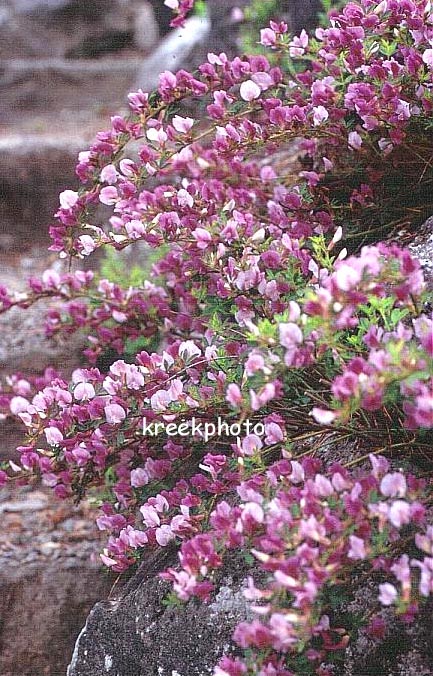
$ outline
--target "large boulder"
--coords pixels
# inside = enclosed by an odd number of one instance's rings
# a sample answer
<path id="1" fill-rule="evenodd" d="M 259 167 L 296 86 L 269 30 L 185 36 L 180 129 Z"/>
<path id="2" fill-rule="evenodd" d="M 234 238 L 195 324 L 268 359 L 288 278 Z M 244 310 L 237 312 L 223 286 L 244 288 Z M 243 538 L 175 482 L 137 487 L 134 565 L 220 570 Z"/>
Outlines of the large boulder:
<path id="1" fill-rule="evenodd" d="M 234 561 L 227 567 L 214 600 L 209 604 L 202 604 L 192 600 L 181 606 L 169 602 L 170 585 L 159 577 L 158 573 L 177 560 L 172 550 L 147 559 L 123 591 L 112 600 L 98 603 L 89 615 L 87 622 L 77 641 L 71 663 L 67 672 L 68 676 L 157 676 L 208 676 L 220 657 L 228 650 L 235 625 L 249 615 L 242 591 L 242 582 L 246 566 L 240 561 Z"/>

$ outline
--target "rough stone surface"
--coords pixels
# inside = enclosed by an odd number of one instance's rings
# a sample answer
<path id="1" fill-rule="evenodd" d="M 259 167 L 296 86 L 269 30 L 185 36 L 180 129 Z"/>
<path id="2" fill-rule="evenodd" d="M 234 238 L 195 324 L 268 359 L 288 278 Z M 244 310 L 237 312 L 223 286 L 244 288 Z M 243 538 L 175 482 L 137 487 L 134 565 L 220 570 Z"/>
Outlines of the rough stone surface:
<path id="1" fill-rule="evenodd" d="M 146 91 L 152 90 L 158 86 L 159 78 L 159 73 L 168 70 L 175 72 L 184 66 L 189 57 L 194 53 L 194 62 L 197 63 L 196 56 L 196 48 L 200 49 L 202 44 L 207 42 L 209 36 L 210 24 L 206 18 L 192 17 L 185 21 L 184 27 L 173 30 L 162 40 L 151 56 L 144 60 L 138 73 L 134 88 L 141 88 Z"/>
<path id="2" fill-rule="evenodd" d="M 211 604 L 202 604 L 194 600 L 180 606 L 163 605 L 172 586 L 158 578 L 158 572 L 177 561 L 172 550 L 146 560 L 125 589 L 113 600 L 97 604 L 92 611 L 78 640 L 67 676 L 99 676 L 105 673 L 112 676 L 208 676 L 221 655 L 229 649 L 231 635 L 236 624 L 249 615 L 241 589 L 246 566 L 240 561 L 234 561 L 227 569 L 220 585 L 219 592 Z"/>
<path id="3" fill-rule="evenodd" d="M 151 51 L 156 45 L 160 37 L 160 28 L 153 9 L 151 3 L 147 2 L 142 2 L 136 9 L 134 20 L 134 43 L 136 47 L 147 52 Z"/>
<path id="4" fill-rule="evenodd" d="M 80 508 L 53 500 L 51 490 L 39 488 L 15 488 L 7 487 L 0 490 L 0 512 L 2 523 L 0 538 L 0 672 L 1 676 L 59 676 L 64 673 L 71 658 L 74 641 L 91 607 L 100 598 L 107 595 L 114 580 L 100 566 L 96 558 L 98 547 L 98 535 L 95 526 L 89 518 L 89 507 L 84 503 Z"/>
<path id="5" fill-rule="evenodd" d="M 0 19 L 0 40 L 2 56 L 24 58 L 47 56 L 60 57 L 66 55 L 70 49 L 78 49 L 82 43 L 91 38 L 96 48 L 102 39 L 106 41 L 114 34 L 130 31 L 136 5 L 135 0 L 94 0 L 90 2 L 83 0 L 4 0 Z M 115 50 L 120 47 L 114 43 L 110 46 Z"/>
<path id="6" fill-rule="evenodd" d="M 433 293 L 433 215 L 425 221 L 425 223 L 420 227 L 419 231 L 414 239 L 409 245 L 409 249 L 412 253 L 420 262 L 429 291 Z"/>
<path id="7" fill-rule="evenodd" d="M 53 221 L 53 212 L 58 206 L 58 193 L 66 187 L 74 183 L 74 167 L 82 138 L 78 139 L 30 138 L 22 134 L 0 138 L 0 250 L 10 253 L 19 248 L 21 250 L 36 242 L 48 242 L 48 224 Z"/>
<path id="8" fill-rule="evenodd" d="M 433 646 L 431 633 L 432 625 L 432 605 L 430 601 L 413 624 L 406 624 L 396 619 L 389 608 L 380 611 L 386 625 L 385 636 L 381 639 L 372 638 L 364 629 L 360 630 L 355 640 L 351 642 L 345 652 L 344 664 L 336 672 L 336 676 L 393 676 L 433 676 Z M 343 616 L 366 616 L 377 604 L 378 580 L 361 578 L 353 584 L 354 592 L 350 601 L 342 605 L 338 612 Z"/>

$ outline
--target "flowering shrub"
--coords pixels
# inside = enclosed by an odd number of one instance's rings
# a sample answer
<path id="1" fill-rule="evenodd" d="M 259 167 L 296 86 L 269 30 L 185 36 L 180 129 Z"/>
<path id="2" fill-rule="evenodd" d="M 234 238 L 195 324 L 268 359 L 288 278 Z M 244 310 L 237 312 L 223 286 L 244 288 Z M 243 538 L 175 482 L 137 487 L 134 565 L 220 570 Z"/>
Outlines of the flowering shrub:
<path id="1" fill-rule="evenodd" d="M 270 49 L 270 59 L 258 55 L 230 60 L 223 54 L 211 54 L 195 74 L 162 72 L 158 92 L 129 94 L 130 116 L 113 116 L 111 129 L 99 133 L 89 151 L 80 153 L 77 173 L 82 187 L 61 192 L 57 223 L 51 227 L 52 249 L 64 258 L 81 259 L 104 247 L 116 251 L 144 242 L 153 255 L 152 279 L 130 286 L 80 270 L 60 274 L 48 269 L 40 279 L 29 279 L 29 292 L 16 296 L 0 287 L 0 312 L 16 306 L 25 308 L 44 297 L 55 300 L 45 322 L 48 335 L 87 331 L 86 363 L 69 378 L 50 370 L 32 381 L 15 374 L 2 385 L 0 405 L 27 427 L 19 464 L 5 466 L 0 479 L 38 477 L 60 497 L 81 498 L 87 491 L 100 500 L 98 527 L 109 535 L 101 560 L 116 571 L 124 571 L 152 547 L 180 544 L 180 568 L 165 572 L 182 600 L 194 594 L 206 600 L 212 592 L 212 578 L 230 548 L 242 549 L 253 569 L 246 595 L 259 619 L 239 625 L 234 638 L 246 652 L 246 659 L 224 657 L 214 674 L 288 674 L 305 659 L 307 673 L 325 673 L 320 665 L 327 653 L 346 646 L 348 631 L 332 624 L 328 610 L 330 589 L 347 582 L 360 565 L 380 570 L 384 580 L 378 588 L 379 603 L 407 615 L 432 591 L 432 533 L 425 506 L 429 487 L 403 471 L 392 471 L 380 453 L 425 453 L 433 420 L 432 376 L 433 372 L 432 321 L 425 312 L 425 285 L 419 263 L 395 243 L 377 243 L 378 237 L 420 220 L 431 199 L 432 71 L 433 16 L 428 1 L 348 4 L 315 38 L 289 35 L 283 22 L 261 30 L 261 43 Z M 370 450 L 373 472 L 349 473 L 349 466 L 363 460 L 338 458 L 343 438 Z M 277 157 L 295 142 L 304 156 L 302 170 L 279 170 Z M 240 430 L 209 441 L 207 431 L 219 415 Z M 315 457 L 326 440 L 339 461 L 324 469 Z M 419 555 L 393 553 L 412 534 Z M 190 118 L 192 106 L 206 105 L 207 119 Z M 181 15 L 193 3 L 170 3 Z M 105 226 L 101 224 L 101 205 L 111 210 Z M 267 577 L 262 583 L 252 581 L 258 569 Z M 109 353 L 116 355 L 106 370 L 101 366 Z M 241 435 L 241 421 L 254 426 Z"/>

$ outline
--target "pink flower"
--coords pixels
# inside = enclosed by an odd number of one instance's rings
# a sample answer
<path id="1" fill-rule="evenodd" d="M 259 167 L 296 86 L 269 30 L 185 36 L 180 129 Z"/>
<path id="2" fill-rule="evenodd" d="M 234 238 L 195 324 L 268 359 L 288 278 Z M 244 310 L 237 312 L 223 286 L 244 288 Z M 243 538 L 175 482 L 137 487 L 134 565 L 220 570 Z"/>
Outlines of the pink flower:
<path id="1" fill-rule="evenodd" d="M 253 434 L 249 434 L 243 439 L 242 444 L 242 454 L 247 456 L 251 456 L 255 454 L 257 450 L 261 449 L 263 444 L 262 444 L 261 440 L 257 435 Z"/>
<path id="2" fill-rule="evenodd" d="M 242 402 L 243 398 L 239 386 L 233 383 L 227 387 L 226 394 L 226 400 L 233 406 L 238 407 Z"/>
<path id="3" fill-rule="evenodd" d="M 331 424 L 337 419 L 338 415 L 335 411 L 327 410 L 316 407 L 314 407 L 310 414 L 319 424 L 327 425 Z"/>
<path id="4" fill-rule="evenodd" d="M 391 566 L 390 570 L 402 585 L 403 589 L 410 589 L 411 583 L 411 574 L 409 564 L 409 559 L 408 555 L 404 554 Z"/>
<path id="5" fill-rule="evenodd" d="M 321 106 L 314 107 L 313 110 L 314 114 L 313 115 L 313 122 L 315 126 L 318 126 L 323 122 L 327 120 L 329 116 L 329 112 L 328 111 L 325 107 L 320 105 Z"/>
<path id="6" fill-rule="evenodd" d="M 385 473 L 389 470 L 389 463 L 387 459 L 383 456 L 379 455 L 369 454 L 369 459 L 372 466 L 372 473 L 375 478 L 378 479 Z"/>
<path id="7" fill-rule="evenodd" d="M 60 444 L 64 439 L 63 435 L 58 428 L 54 427 L 49 427 L 44 430 L 47 442 L 50 446 L 56 446 Z"/>
<path id="8" fill-rule="evenodd" d="M 194 204 L 194 200 L 192 196 L 186 189 L 183 188 L 178 191 L 177 195 L 177 199 L 179 206 L 192 208 Z"/>
<path id="9" fill-rule="evenodd" d="M 251 408 L 255 411 L 259 410 L 263 406 L 267 404 L 268 402 L 274 398 L 276 390 L 274 383 L 268 383 L 257 393 L 250 389 Z"/>
<path id="10" fill-rule="evenodd" d="M 361 270 L 352 266 L 349 262 L 343 262 L 345 263 L 340 263 L 336 271 L 334 272 L 333 277 L 338 288 L 343 291 L 349 291 L 358 285 L 361 280 L 362 276 Z"/>
<path id="11" fill-rule="evenodd" d="M 167 546 L 169 542 L 175 538 L 175 536 L 170 527 L 170 525 L 166 524 L 157 528 L 155 532 L 155 538 L 159 545 L 163 547 Z"/>
<path id="12" fill-rule="evenodd" d="M 307 520 L 301 520 L 299 530 L 300 535 L 305 538 L 309 538 L 315 541 L 319 542 L 323 542 L 325 538 L 326 534 L 326 530 L 323 524 L 319 523 L 315 516 L 311 515 Z"/>
<path id="13" fill-rule="evenodd" d="M 178 401 L 183 392 L 183 385 L 182 381 L 178 378 L 177 378 L 172 381 L 171 382 L 168 391 L 170 397 L 172 402 Z"/>
<path id="14" fill-rule="evenodd" d="M 265 364 L 263 356 L 260 353 L 254 352 L 249 355 L 249 356 L 245 364 L 245 373 L 247 376 L 251 376 L 258 371 L 265 371 Z"/>
<path id="15" fill-rule="evenodd" d="M 425 557 L 423 561 L 420 561 L 415 559 L 411 561 L 412 566 L 419 568 L 420 572 L 419 590 L 421 595 L 425 597 L 430 596 L 433 592 L 433 558 L 429 557 Z"/>
<path id="16" fill-rule="evenodd" d="M 162 145 L 166 142 L 168 138 L 167 134 L 162 127 L 158 129 L 155 127 L 150 127 L 146 133 L 147 138 L 152 142 L 158 145 Z"/>
<path id="17" fill-rule="evenodd" d="M 74 398 L 78 401 L 91 400 L 95 395 L 95 390 L 92 384 L 84 382 L 78 382 L 74 389 Z"/>
<path id="18" fill-rule="evenodd" d="M 89 235 L 82 235 L 77 239 L 81 246 L 81 253 L 86 256 L 91 254 L 97 247 L 97 244 L 93 238 Z"/>
<path id="19" fill-rule="evenodd" d="M 432 358 L 433 356 L 433 321 L 426 316 L 422 316 L 417 319 L 413 321 L 415 332 L 415 334 L 420 341 L 423 347 Z"/>
<path id="20" fill-rule="evenodd" d="M 123 175 L 127 177 L 133 177 L 137 172 L 137 167 L 136 163 L 132 160 L 127 158 L 123 158 L 125 159 L 120 160 L 119 165 L 120 170 Z"/>
<path id="21" fill-rule="evenodd" d="M 274 444 L 284 440 L 284 435 L 283 431 L 279 425 L 273 422 L 265 424 L 265 429 L 266 435 L 265 440 L 266 444 Z"/>
<path id="22" fill-rule="evenodd" d="M 292 471 L 288 478 L 291 482 L 295 484 L 301 483 L 305 480 L 305 475 L 303 467 L 298 461 L 293 460 L 291 463 L 291 467 Z"/>
<path id="23" fill-rule="evenodd" d="M 171 122 L 172 126 L 180 133 L 188 133 L 191 129 L 194 123 L 194 119 L 189 117 L 185 118 L 175 114 Z"/>
<path id="24" fill-rule="evenodd" d="M 291 57 L 298 57 L 303 55 L 308 45 L 309 39 L 308 35 L 304 29 L 301 32 L 299 37 L 296 35 L 290 43 L 289 53 Z"/>
<path id="25" fill-rule="evenodd" d="M 315 494 L 319 497 L 328 497 L 334 493 L 333 487 L 329 479 L 320 474 L 316 474 L 314 481 L 314 490 Z"/>
<path id="26" fill-rule="evenodd" d="M 125 224 L 125 229 L 128 235 L 132 239 L 140 239 L 145 233 L 145 229 L 144 224 L 140 221 L 135 219 L 130 221 Z"/>
<path id="27" fill-rule="evenodd" d="M 385 606 L 389 606 L 393 604 L 396 600 L 398 598 L 398 594 L 397 590 L 393 584 L 387 583 L 379 585 L 380 594 L 378 598 L 381 604 Z"/>
<path id="28" fill-rule="evenodd" d="M 100 178 L 101 182 L 106 183 L 112 185 L 116 183 L 118 179 L 118 173 L 114 165 L 108 163 L 102 170 L 100 174 Z"/>
<path id="29" fill-rule="evenodd" d="M 275 46 L 276 42 L 276 35 L 275 31 L 269 28 L 265 28 L 260 30 L 260 41 L 263 46 Z"/>
<path id="30" fill-rule="evenodd" d="M 430 68 L 433 69 L 433 47 L 429 49 L 425 50 L 422 57 L 423 62 Z"/>
<path id="31" fill-rule="evenodd" d="M 135 529 L 129 524 L 127 527 L 120 532 L 119 539 L 126 541 L 127 545 L 134 549 L 144 546 L 148 542 L 148 538 L 145 532 Z"/>
<path id="32" fill-rule="evenodd" d="M 138 488 L 148 484 L 149 482 L 149 478 L 148 474 L 145 469 L 141 468 L 136 468 L 131 471 L 130 479 L 131 487 Z"/>
<path id="33" fill-rule="evenodd" d="M 265 91 L 274 85 L 274 82 L 272 78 L 268 73 L 264 72 L 257 72 L 252 75 L 251 80 L 256 84 L 257 84 L 261 91 Z"/>
<path id="34" fill-rule="evenodd" d="M 117 404 L 113 403 L 104 407 L 105 416 L 108 423 L 113 424 L 117 424 L 122 422 L 126 417 L 126 413 L 123 407 Z"/>
<path id="35" fill-rule="evenodd" d="M 248 523 L 251 519 L 257 523 L 263 523 L 264 519 L 264 512 L 262 507 L 256 502 L 246 502 L 242 507 L 241 519 L 244 523 Z"/>
<path id="36" fill-rule="evenodd" d="M 354 131 L 348 134 L 348 142 L 350 147 L 356 150 L 360 149 L 362 145 L 362 139 L 358 132 Z"/>
<path id="37" fill-rule="evenodd" d="M 192 231 L 193 238 L 194 237 L 197 243 L 197 247 L 202 250 L 206 249 L 212 241 L 212 237 L 210 233 L 203 228 L 199 227 Z"/>
<path id="38" fill-rule="evenodd" d="M 410 523 L 411 519 L 411 512 L 410 505 L 406 501 L 400 500 L 395 500 L 391 505 L 389 509 L 388 518 L 394 527 L 399 528 L 403 525 Z"/>
<path id="39" fill-rule="evenodd" d="M 405 476 L 399 472 L 394 473 L 386 474 L 382 479 L 380 486 L 380 489 L 383 495 L 387 497 L 405 497 L 407 488 L 406 480 Z"/>
<path id="40" fill-rule="evenodd" d="M 79 196 L 77 192 L 70 190 L 66 190 L 60 193 L 59 198 L 61 208 L 65 209 L 69 209 L 73 207 L 78 202 Z"/>
<path id="41" fill-rule="evenodd" d="M 366 554 L 365 545 L 364 541 L 360 538 L 351 534 L 349 537 L 350 547 L 348 554 L 348 557 L 355 560 L 362 560 L 366 558 Z"/>
<path id="42" fill-rule="evenodd" d="M 157 511 L 153 506 L 147 504 L 140 507 L 140 511 L 142 515 L 144 523 L 148 527 L 154 527 L 160 525 L 160 518 Z"/>
<path id="43" fill-rule="evenodd" d="M 260 96 L 261 90 L 259 86 L 252 80 L 247 80 L 241 84 L 240 89 L 240 94 L 241 98 L 245 101 L 250 102 L 255 99 L 256 99 Z"/>
<path id="44" fill-rule="evenodd" d="M 415 543 L 417 547 L 427 554 L 433 556 L 433 526 L 428 526 L 427 529 L 426 534 L 419 534 L 419 533 L 415 535 Z"/>
<path id="45" fill-rule="evenodd" d="M 191 340 L 188 340 L 181 343 L 178 350 L 179 355 L 184 361 L 188 361 L 194 357 L 199 357 L 202 353 L 201 349 Z"/>
<path id="46" fill-rule="evenodd" d="M 159 390 L 151 396 L 150 403 L 153 410 L 157 412 L 162 412 L 166 410 L 172 400 L 168 391 L 164 390 Z"/>
<path id="47" fill-rule="evenodd" d="M 27 412 L 30 405 L 30 402 L 25 398 L 21 396 L 16 396 L 11 399 L 10 404 L 10 410 L 13 415 L 17 415 L 20 413 Z"/>
<path id="48" fill-rule="evenodd" d="M 283 323 L 279 324 L 279 333 L 280 341 L 281 345 L 287 348 L 291 348 L 295 345 L 300 345 L 303 341 L 303 335 L 301 330 L 293 321 L 288 323 Z"/>
<path id="49" fill-rule="evenodd" d="M 102 188 L 100 192 L 99 199 L 102 204 L 109 206 L 116 204 L 119 197 L 117 190 L 114 186 L 107 186 Z"/>

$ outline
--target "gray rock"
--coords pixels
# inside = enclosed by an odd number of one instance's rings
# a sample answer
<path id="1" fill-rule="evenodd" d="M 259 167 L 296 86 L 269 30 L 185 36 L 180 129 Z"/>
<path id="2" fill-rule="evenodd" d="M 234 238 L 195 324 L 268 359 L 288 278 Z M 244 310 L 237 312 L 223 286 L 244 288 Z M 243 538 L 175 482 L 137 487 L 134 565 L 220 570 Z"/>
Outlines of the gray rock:
<path id="1" fill-rule="evenodd" d="M 433 290 L 433 215 L 420 227 L 414 239 L 409 245 L 408 247 L 414 257 L 418 259 L 421 265 L 428 289 L 431 293 Z"/>
<path id="2" fill-rule="evenodd" d="M 135 11 L 133 33 L 134 31 L 134 44 L 137 48 L 147 52 L 150 52 L 155 46 L 157 44 L 160 37 L 160 31 L 158 23 L 156 20 L 154 10 L 149 2 L 142 2 L 137 7 Z"/>
<path id="3" fill-rule="evenodd" d="M 121 594 L 115 600 L 98 603 L 92 611 L 77 641 L 71 663 L 67 672 L 68 676 L 100 676 L 105 673 L 112 676 L 209 676 L 221 655 L 231 650 L 231 636 L 234 628 L 239 621 L 248 617 L 248 605 L 243 596 L 241 588 L 245 569 L 241 562 L 232 562 L 220 584 L 219 591 L 211 604 L 205 604 L 192 600 L 183 605 L 177 606 L 163 605 L 172 587 L 159 578 L 158 573 L 166 567 L 177 563 L 175 553 L 171 550 L 148 558 Z"/>
<path id="4" fill-rule="evenodd" d="M 141 88 L 147 92 L 158 86 L 159 78 L 159 74 L 166 70 L 175 72 L 182 67 L 195 48 L 201 43 L 206 40 L 211 26 L 207 18 L 192 17 L 187 19 L 183 28 L 176 29 L 172 31 L 162 40 L 157 48 L 152 55 L 143 61 L 138 73 L 134 87 L 136 89 Z"/>
<path id="5" fill-rule="evenodd" d="M 45 556 L 42 562 L 21 560 L 19 566 L 4 565 L 0 570 L 0 641 L 2 647 L 0 657 L 0 673 L 4 676 L 56 676 L 65 673 L 71 654 L 71 646 L 92 604 L 101 596 L 108 593 L 111 582 L 98 567 L 72 558 L 73 565 L 69 566 L 55 558 L 51 559 Z"/>

